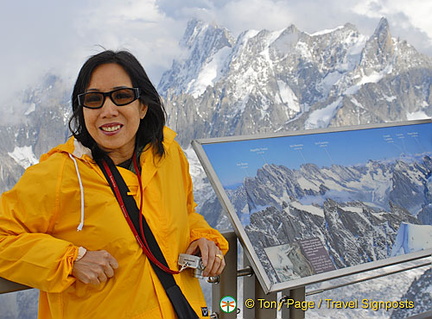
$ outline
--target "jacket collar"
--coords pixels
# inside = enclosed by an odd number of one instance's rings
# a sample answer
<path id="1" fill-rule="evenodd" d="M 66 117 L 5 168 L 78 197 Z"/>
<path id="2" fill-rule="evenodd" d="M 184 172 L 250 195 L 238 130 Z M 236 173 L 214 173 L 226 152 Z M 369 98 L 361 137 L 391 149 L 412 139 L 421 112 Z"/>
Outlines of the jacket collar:
<path id="1" fill-rule="evenodd" d="M 74 137 L 70 137 L 64 144 L 59 145 L 55 147 L 45 154 L 41 155 L 40 162 L 45 160 L 54 154 L 59 153 L 65 153 L 73 155 L 76 158 L 86 162 L 94 163 L 90 149 L 84 146 L 78 141 Z M 155 157 L 153 150 L 153 146 L 145 149 L 140 159 L 145 175 L 150 172 L 152 177 L 154 173 L 161 164 L 163 162 L 163 158 Z M 165 152 L 169 152 L 169 150 L 176 136 L 176 133 L 168 127 L 164 127 L 163 132 L 164 138 L 163 145 L 165 149 Z M 144 170 L 144 165 L 145 167 L 148 170 Z"/>

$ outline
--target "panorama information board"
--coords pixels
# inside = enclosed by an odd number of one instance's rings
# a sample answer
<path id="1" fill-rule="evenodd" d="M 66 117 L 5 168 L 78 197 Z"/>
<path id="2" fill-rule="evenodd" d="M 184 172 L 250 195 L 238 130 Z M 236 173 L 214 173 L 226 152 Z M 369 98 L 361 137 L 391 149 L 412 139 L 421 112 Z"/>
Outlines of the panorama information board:
<path id="1" fill-rule="evenodd" d="M 278 291 L 398 263 L 430 256 L 432 252 L 432 121 L 410 121 L 398 123 L 344 128 L 313 130 L 256 136 L 243 136 L 195 140 L 192 144 L 224 208 L 227 212 L 260 282 L 266 292 Z"/>

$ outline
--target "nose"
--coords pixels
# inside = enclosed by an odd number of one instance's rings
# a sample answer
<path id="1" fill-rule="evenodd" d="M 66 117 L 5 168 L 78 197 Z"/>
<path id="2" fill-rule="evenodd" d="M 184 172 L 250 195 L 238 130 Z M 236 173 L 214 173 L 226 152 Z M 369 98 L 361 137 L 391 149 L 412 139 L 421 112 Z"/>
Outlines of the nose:
<path id="1" fill-rule="evenodd" d="M 118 114 L 118 106 L 113 103 L 110 97 L 106 97 L 106 98 L 103 105 L 101 109 L 101 115 L 104 117 L 110 117 L 117 116 Z"/>

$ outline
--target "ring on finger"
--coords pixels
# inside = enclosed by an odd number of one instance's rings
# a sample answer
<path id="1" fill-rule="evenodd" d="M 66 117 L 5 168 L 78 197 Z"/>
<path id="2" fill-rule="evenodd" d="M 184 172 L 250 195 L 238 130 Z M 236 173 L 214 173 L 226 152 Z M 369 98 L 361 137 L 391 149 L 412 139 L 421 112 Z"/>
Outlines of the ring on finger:
<path id="1" fill-rule="evenodd" d="M 222 254 L 216 254 L 215 256 L 222 260 L 224 259 L 222 258 L 224 258 Z"/>

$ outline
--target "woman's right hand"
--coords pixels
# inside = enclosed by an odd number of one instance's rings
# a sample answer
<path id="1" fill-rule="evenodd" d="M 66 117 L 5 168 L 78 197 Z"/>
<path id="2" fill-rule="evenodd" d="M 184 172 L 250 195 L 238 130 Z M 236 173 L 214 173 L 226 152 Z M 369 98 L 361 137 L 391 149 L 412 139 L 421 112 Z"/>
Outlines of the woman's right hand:
<path id="1" fill-rule="evenodd" d="M 98 251 L 87 251 L 83 257 L 77 261 L 75 261 L 73 266 L 72 275 L 77 279 L 85 284 L 92 284 L 97 285 L 101 283 L 106 281 L 114 276 L 114 270 L 118 268 L 118 262 L 111 254 L 104 250 Z"/>

